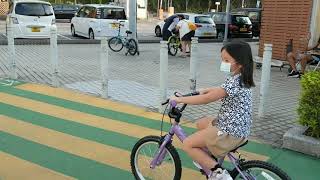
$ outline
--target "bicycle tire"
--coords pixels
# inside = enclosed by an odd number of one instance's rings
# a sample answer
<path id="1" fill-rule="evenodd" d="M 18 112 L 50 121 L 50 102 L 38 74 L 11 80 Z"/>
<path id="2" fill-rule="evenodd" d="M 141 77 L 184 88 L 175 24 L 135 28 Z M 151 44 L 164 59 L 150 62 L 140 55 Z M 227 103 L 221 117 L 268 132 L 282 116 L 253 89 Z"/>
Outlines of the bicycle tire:
<path id="1" fill-rule="evenodd" d="M 128 42 L 127 47 L 128 45 L 128 50 L 129 54 L 133 56 L 137 53 L 137 48 L 138 50 L 137 46 L 138 47 L 137 43 L 135 39 L 129 39 Z M 133 45 L 133 47 L 130 46 Z"/>
<path id="2" fill-rule="evenodd" d="M 120 51 L 123 49 L 123 45 L 122 40 L 118 37 L 113 37 L 108 41 L 108 45 L 111 50 L 115 52 L 119 52 Z M 118 45 L 120 44 L 120 48 L 116 48 L 112 46 L 115 45 L 113 44 Z"/>
<path id="3" fill-rule="evenodd" d="M 155 142 L 160 145 L 161 142 L 160 137 L 156 136 L 147 136 L 142 138 L 136 143 L 131 152 L 130 162 L 131 166 L 131 169 L 134 176 L 137 180 L 141 180 L 141 179 L 138 174 L 137 168 L 135 163 L 136 157 L 137 152 L 140 148 L 142 146 L 146 143 L 151 142 Z M 177 151 L 172 144 L 167 144 L 165 148 L 170 154 L 173 159 L 175 170 L 175 174 L 173 180 L 180 180 L 182 171 L 181 162 L 179 155 Z"/>
<path id="4" fill-rule="evenodd" d="M 270 163 L 262 161 L 254 160 L 252 161 L 247 161 L 240 164 L 239 166 L 242 172 L 243 171 L 247 171 L 252 168 L 258 168 L 267 170 L 273 173 L 283 180 L 291 180 L 291 179 L 286 173 L 276 166 Z M 230 174 L 234 180 L 238 177 L 239 173 L 235 167 L 231 172 Z M 251 180 L 250 178 L 249 180 Z"/>
<path id="5" fill-rule="evenodd" d="M 168 40 L 168 54 L 172 56 L 175 56 L 177 54 L 178 50 L 178 41 L 177 37 L 171 36 Z"/>

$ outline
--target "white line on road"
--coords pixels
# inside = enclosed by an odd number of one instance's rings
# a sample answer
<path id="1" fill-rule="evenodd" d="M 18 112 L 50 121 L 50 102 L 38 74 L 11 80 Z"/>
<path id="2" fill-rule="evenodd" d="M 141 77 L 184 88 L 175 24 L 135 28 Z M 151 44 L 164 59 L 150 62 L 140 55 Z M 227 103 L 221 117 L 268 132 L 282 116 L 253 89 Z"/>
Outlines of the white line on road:
<path id="1" fill-rule="evenodd" d="M 66 39 L 71 40 L 73 40 L 71 38 L 64 36 L 60 34 L 57 35 L 60 36 Z"/>

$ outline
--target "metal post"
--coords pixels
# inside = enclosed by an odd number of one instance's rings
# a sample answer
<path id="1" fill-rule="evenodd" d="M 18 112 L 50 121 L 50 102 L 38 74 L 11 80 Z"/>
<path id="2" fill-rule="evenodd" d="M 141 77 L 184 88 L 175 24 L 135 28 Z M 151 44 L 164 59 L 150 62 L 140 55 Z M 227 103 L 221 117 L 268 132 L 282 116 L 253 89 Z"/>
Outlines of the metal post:
<path id="1" fill-rule="evenodd" d="M 129 27 L 130 31 L 132 31 L 133 38 L 136 40 L 137 26 L 137 0 L 130 0 L 129 5 L 130 6 L 129 9 L 130 9 L 129 14 Z"/>
<path id="2" fill-rule="evenodd" d="M 139 43 L 137 39 L 137 0 L 130 0 L 129 4 L 130 8 L 128 9 L 130 9 L 129 14 L 129 28 L 131 32 L 132 30 L 132 38 L 136 40 L 137 44 L 137 52 L 138 56 L 140 54 L 139 49 Z"/>
<path id="3" fill-rule="evenodd" d="M 50 31 L 50 57 L 52 68 L 52 84 L 54 87 L 58 87 L 59 86 L 58 77 L 58 58 L 57 35 L 57 30 L 56 26 L 51 26 Z"/>
<path id="4" fill-rule="evenodd" d="M 168 56 L 167 41 L 161 41 L 160 44 L 160 89 L 159 108 L 159 112 L 162 112 L 163 110 L 163 108 L 161 104 L 163 102 L 167 99 L 167 95 L 168 79 Z"/>
<path id="5" fill-rule="evenodd" d="M 10 22 L 7 28 L 7 32 L 8 38 L 7 36 L 8 42 L 8 50 L 9 54 L 10 70 L 10 78 L 14 80 L 17 79 L 16 64 L 15 53 L 14 36 L 13 28 L 11 23 Z"/>
<path id="6" fill-rule="evenodd" d="M 228 38 L 228 24 L 230 17 L 230 12 L 229 14 L 230 8 L 230 0 L 227 0 L 226 13 L 226 18 L 225 29 L 224 38 L 223 42 L 226 43 Z"/>
<path id="7" fill-rule="evenodd" d="M 198 50 L 198 38 L 194 37 L 191 42 L 191 49 L 190 66 L 190 88 L 191 92 L 195 92 L 196 90 L 196 81 L 198 73 L 198 60 L 197 56 Z"/>
<path id="8" fill-rule="evenodd" d="M 107 43 L 107 41 L 106 37 L 103 37 L 101 41 L 100 58 L 101 68 L 101 72 L 102 90 L 102 97 L 104 98 L 108 98 L 108 87 L 109 73 L 108 69 L 109 59 L 109 51 Z"/>
<path id="9" fill-rule="evenodd" d="M 272 49 L 272 44 L 264 44 L 264 51 L 263 55 L 262 72 L 260 89 L 260 96 L 259 111 L 258 113 L 259 117 L 263 117 L 264 115 L 265 108 L 267 99 L 269 94 L 269 89 L 270 75 L 271 67 Z"/>

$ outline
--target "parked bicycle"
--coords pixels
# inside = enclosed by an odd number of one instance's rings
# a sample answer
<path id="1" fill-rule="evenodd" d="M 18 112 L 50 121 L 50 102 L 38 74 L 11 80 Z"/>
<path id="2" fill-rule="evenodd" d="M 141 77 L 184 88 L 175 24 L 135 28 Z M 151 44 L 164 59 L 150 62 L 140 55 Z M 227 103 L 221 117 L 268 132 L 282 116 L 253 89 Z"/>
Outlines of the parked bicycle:
<path id="1" fill-rule="evenodd" d="M 178 35 L 173 34 L 175 35 L 170 36 L 168 40 L 168 54 L 172 56 L 175 56 L 177 53 L 180 48 L 180 52 L 181 50 L 182 52 L 181 47 L 180 37 L 179 39 Z"/>
<path id="2" fill-rule="evenodd" d="M 126 37 L 122 36 L 121 35 L 121 27 L 124 26 L 124 21 L 120 21 L 119 23 L 112 23 L 118 26 L 118 35 L 114 37 L 113 37 L 108 41 L 108 45 L 111 50 L 115 52 L 118 52 L 122 50 L 124 46 L 125 48 L 126 46 L 127 51 L 124 55 L 128 55 L 128 52 L 131 55 L 139 54 L 138 50 L 138 46 L 136 40 L 132 38 L 128 38 L 129 34 L 132 34 L 132 32 L 127 30 L 126 32 L 127 36 Z"/>
<path id="3" fill-rule="evenodd" d="M 176 135 L 181 142 L 187 137 L 183 130 L 179 125 L 183 110 L 186 108 L 187 104 L 184 104 L 181 108 L 177 106 L 177 103 L 168 99 L 163 105 L 170 103 L 169 114 L 170 119 L 175 119 L 169 132 L 169 133 L 163 136 L 148 136 L 144 137 L 137 142 L 133 148 L 131 154 L 131 167 L 134 177 L 139 180 L 150 179 L 180 180 L 182 172 L 181 161 L 178 152 L 172 144 L 173 135 Z M 247 161 L 237 151 L 240 147 L 244 146 L 249 142 L 247 141 L 231 151 L 226 155 L 232 164 L 233 169 L 228 170 L 233 179 L 254 180 L 289 180 L 291 179 L 284 171 L 272 164 L 267 162 L 255 160 Z M 210 171 L 205 169 L 200 166 L 200 172 L 208 178 Z M 218 163 L 222 166 L 225 157 L 218 159 L 211 155 Z M 200 93 L 191 93 L 183 96 L 197 95 Z M 237 153 L 240 155 L 237 157 L 231 153 Z M 162 135 L 162 131 L 163 119 L 162 118 L 161 131 Z M 207 153 L 210 152 L 206 149 L 202 149 Z M 178 92 L 174 94 L 178 97 Z"/>

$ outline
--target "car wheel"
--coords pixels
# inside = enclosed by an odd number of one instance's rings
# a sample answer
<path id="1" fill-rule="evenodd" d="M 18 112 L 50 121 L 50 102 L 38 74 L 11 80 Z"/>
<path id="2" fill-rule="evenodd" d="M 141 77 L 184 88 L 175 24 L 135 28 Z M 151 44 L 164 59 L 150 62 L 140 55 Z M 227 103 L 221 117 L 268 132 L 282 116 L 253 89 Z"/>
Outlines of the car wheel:
<path id="1" fill-rule="evenodd" d="M 92 29 L 90 29 L 89 32 L 89 39 L 95 39 L 94 33 Z"/>
<path id="2" fill-rule="evenodd" d="M 155 33 L 157 37 L 161 37 L 161 28 L 158 26 L 156 26 L 155 31 Z"/>
<path id="3" fill-rule="evenodd" d="M 221 40 L 224 39 L 224 32 L 220 31 L 219 33 L 218 31 L 217 38 L 217 39 Z"/>
<path id="4" fill-rule="evenodd" d="M 77 35 L 75 31 L 74 25 L 71 25 L 71 33 L 73 37 L 76 37 Z"/>

